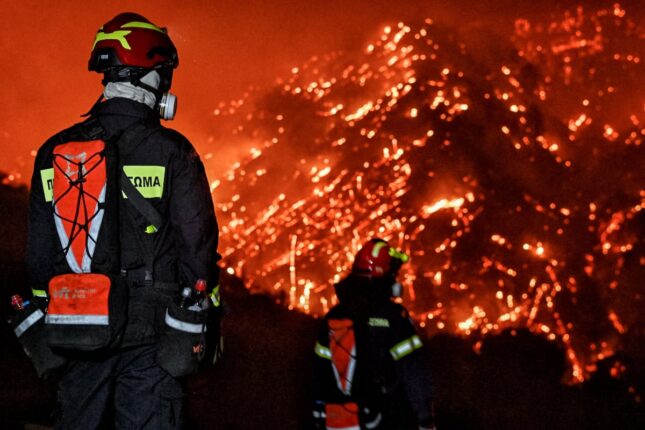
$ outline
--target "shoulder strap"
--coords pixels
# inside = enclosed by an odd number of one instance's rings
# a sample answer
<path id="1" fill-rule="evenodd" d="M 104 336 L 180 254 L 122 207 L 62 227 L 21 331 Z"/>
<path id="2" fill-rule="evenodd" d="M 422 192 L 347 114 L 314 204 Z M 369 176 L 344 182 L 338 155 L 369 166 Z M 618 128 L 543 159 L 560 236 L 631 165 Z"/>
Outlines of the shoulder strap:
<path id="1" fill-rule="evenodd" d="M 106 133 L 105 129 L 103 127 L 97 118 L 93 117 L 87 118 L 87 120 L 80 124 L 81 133 L 85 135 L 89 140 L 101 139 L 105 137 Z"/>
<path id="2" fill-rule="evenodd" d="M 145 258 L 145 270 L 144 283 L 147 285 L 152 285 L 154 281 L 154 268 L 155 260 L 154 241 L 152 234 L 156 233 L 164 223 L 164 219 L 154 206 L 147 200 L 143 196 L 137 188 L 132 183 L 126 174 L 119 162 L 121 191 L 125 194 L 133 208 L 142 215 L 148 224 L 144 232 L 136 228 L 136 230 L 141 242 L 141 250 Z M 130 154 L 141 143 L 148 137 L 157 131 L 159 128 L 151 127 L 144 123 L 139 123 L 125 130 L 116 142 L 120 156 Z"/>
<path id="3" fill-rule="evenodd" d="M 121 170 L 120 182 L 122 191 L 128 198 L 133 207 L 144 217 L 149 224 L 146 229 L 145 232 L 150 234 L 155 233 L 160 229 L 163 223 L 163 217 L 152 204 L 148 202 L 132 183 L 123 170 Z"/>
<path id="4" fill-rule="evenodd" d="M 161 227 L 164 220 L 162 216 L 150 202 L 145 199 L 132 183 L 121 167 L 120 178 L 121 189 L 135 209 L 144 217 L 149 224 L 145 232 L 150 234 L 158 231 Z M 121 136 L 117 142 L 121 154 L 126 154 L 130 152 L 144 140 L 158 130 L 147 126 L 146 124 L 140 123 L 126 130 Z"/>
<path id="5" fill-rule="evenodd" d="M 90 141 L 99 139 L 106 140 L 107 133 L 97 118 L 91 117 L 83 121 L 72 126 L 58 134 L 58 144 L 65 143 L 72 141 Z"/>

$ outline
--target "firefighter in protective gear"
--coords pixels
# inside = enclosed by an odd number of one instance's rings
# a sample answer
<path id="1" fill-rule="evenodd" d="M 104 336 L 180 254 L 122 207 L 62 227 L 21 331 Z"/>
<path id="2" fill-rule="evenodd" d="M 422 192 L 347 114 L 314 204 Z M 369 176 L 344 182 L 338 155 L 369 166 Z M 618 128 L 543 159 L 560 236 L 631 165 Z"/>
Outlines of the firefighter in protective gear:
<path id="1" fill-rule="evenodd" d="M 182 429 L 183 383 L 158 365 L 157 354 L 167 306 L 179 296 L 182 287 L 195 285 L 197 280 L 204 279 L 211 291 L 218 287 L 218 229 L 208 183 L 202 162 L 190 142 L 179 133 L 161 125 L 160 119 L 172 119 L 176 108 L 176 98 L 169 93 L 173 71 L 178 65 L 177 51 L 165 29 L 135 13 L 122 13 L 101 27 L 96 34 L 89 61 L 89 70 L 104 74 L 102 95 L 89 112 L 89 119 L 53 136 L 38 150 L 31 187 L 27 256 L 26 260 L 34 295 L 46 299 L 50 280 L 60 274 L 94 272 L 113 274 L 127 287 L 127 308 L 124 328 L 111 347 L 89 353 L 61 352 L 68 359 L 59 386 L 59 413 L 57 429 L 94 429 L 107 425 L 122 429 Z M 115 151 L 118 142 L 117 170 L 131 181 L 145 204 L 161 221 L 153 225 L 122 186 L 115 186 L 117 199 L 110 200 L 99 190 L 91 196 L 88 188 L 92 174 L 86 152 L 59 164 L 62 143 L 93 140 L 102 144 L 97 160 Z M 88 206 L 76 207 L 76 214 L 66 215 L 56 192 L 57 168 L 74 179 L 69 187 L 97 210 L 88 216 Z M 139 137 L 124 144 L 120 138 L 135 128 L 146 132 L 130 135 Z M 84 222 L 78 221 L 80 213 L 86 213 Z M 109 192 L 110 165 L 107 170 Z"/>
<path id="2" fill-rule="evenodd" d="M 400 295 L 401 288 L 396 279 L 400 266 L 408 260 L 407 255 L 392 248 L 385 240 L 373 239 L 366 243 L 357 254 L 350 274 L 335 286 L 339 303 L 325 316 L 315 349 L 314 400 L 313 417 L 316 428 L 340 430 L 380 429 L 385 430 L 434 429 L 433 401 L 433 389 L 425 350 L 405 308 L 393 301 L 391 297 Z"/>

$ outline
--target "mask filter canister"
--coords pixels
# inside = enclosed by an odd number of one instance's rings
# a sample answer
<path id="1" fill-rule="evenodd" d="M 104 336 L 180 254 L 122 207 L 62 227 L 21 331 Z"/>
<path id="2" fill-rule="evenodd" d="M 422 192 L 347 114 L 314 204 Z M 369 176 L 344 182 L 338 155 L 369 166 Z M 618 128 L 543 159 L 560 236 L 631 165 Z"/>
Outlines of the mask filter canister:
<path id="1" fill-rule="evenodd" d="M 161 118 L 165 120 L 170 120 L 174 119 L 177 109 L 177 97 L 173 94 L 169 93 L 165 93 L 161 95 L 161 99 L 159 102 L 159 113 Z"/>
<path id="2" fill-rule="evenodd" d="M 402 296 L 402 286 L 398 281 L 391 285 L 393 286 L 391 287 L 392 291 L 392 297 L 397 298 Z"/>

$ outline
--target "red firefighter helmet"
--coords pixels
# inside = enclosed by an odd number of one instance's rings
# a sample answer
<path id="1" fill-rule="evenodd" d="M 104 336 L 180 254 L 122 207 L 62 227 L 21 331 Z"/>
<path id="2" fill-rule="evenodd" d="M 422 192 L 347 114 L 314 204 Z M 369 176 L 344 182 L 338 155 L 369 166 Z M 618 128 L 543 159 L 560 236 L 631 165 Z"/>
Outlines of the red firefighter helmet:
<path id="1" fill-rule="evenodd" d="M 382 277 L 390 274 L 396 276 L 397 272 L 401 265 L 409 260 L 408 255 L 393 248 L 385 240 L 376 238 L 366 243 L 359 251 L 356 255 L 351 272 L 357 275 L 376 277 Z"/>
<path id="2" fill-rule="evenodd" d="M 102 73 L 109 69 L 127 67 L 146 69 L 161 67 L 177 68 L 178 64 L 177 50 L 169 37 L 165 28 L 159 27 L 152 23 L 143 16 L 133 13 L 121 13 L 100 28 L 97 32 L 88 65 L 89 70 Z"/>

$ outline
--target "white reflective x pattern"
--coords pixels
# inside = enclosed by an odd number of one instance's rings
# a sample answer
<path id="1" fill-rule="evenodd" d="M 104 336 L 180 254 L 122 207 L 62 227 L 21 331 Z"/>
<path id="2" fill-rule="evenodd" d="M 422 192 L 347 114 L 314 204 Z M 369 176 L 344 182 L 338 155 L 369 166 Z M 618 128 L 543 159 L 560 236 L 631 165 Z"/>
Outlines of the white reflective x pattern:
<path id="1" fill-rule="evenodd" d="M 70 246 L 70 239 L 67 235 L 62 217 L 58 214 L 58 210 L 54 204 L 54 209 L 58 215 L 54 217 L 56 229 L 63 249 L 67 249 L 66 258 L 68 264 L 71 270 L 75 273 L 91 273 L 91 260 L 95 247 L 99 232 L 102 222 L 104 211 L 99 209 L 105 201 L 106 186 L 104 185 L 101 192 L 94 212 L 87 218 L 92 220 L 90 223 L 87 240 L 87 246 L 83 256 L 79 256 L 82 260 L 80 265 Z"/>

